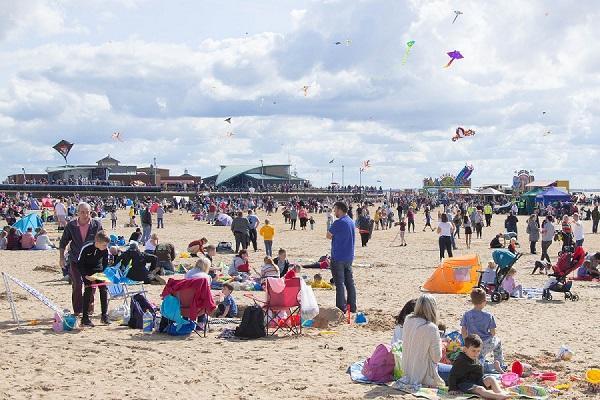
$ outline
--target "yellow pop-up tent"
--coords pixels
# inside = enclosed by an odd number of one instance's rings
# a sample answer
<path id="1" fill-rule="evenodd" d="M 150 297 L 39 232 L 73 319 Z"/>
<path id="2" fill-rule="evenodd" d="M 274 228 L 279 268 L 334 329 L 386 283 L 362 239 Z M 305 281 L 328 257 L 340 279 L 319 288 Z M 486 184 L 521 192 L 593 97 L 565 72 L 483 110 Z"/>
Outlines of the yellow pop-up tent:
<path id="1" fill-rule="evenodd" d="M 462 294 L 470 293 L 473 287 L 477 285 L 480 273 L 478 272 L 482 269 L 478 255 L 466 255 L 444 259 L 423 286 L 422 290 L 433 293 Z"/>

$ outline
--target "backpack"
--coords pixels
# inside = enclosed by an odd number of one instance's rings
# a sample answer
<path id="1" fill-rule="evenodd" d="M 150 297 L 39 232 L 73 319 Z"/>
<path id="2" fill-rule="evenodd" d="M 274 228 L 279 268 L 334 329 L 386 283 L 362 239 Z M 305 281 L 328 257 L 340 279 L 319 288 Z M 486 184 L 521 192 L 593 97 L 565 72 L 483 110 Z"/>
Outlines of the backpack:
<path id="1" fill-rule="evenodd" d="M 245 308 L 240 325 L 235 330 L 235 336 L 243 338 L 254 339 L 264 337 L 266 336 L 265 321 L 265 314 L 261 307 L 255 305 Z"/>
<path id="2" fill-rule="evenodd" d="M 130 317 L 128 323 L 128 327 L 135 329 L 143 329 L 143 315 L 145 311 L 149 311 L 155 318 L 155 311 L 154 307 L 147 299 L 143 294 L 139 293 L 131 298 L 130 307 Z"/>
<path id="3" fill-rule="evenodd" d="M 231 242 L 219 242 L 217 246 L 216 251 L 219 253 L 233 253 L 232 244 Z"/>
<path id="4" fill-rule="evenodd" d="M 395 365 L 395 359 L 393 354 L 389 345 L 385 344 L 379 344 L 374 351 L 370 358 L 365 361 L 362 372 L 365 377 L 374 382 L 383 383 L 393 380 L 393 376 Z"/>

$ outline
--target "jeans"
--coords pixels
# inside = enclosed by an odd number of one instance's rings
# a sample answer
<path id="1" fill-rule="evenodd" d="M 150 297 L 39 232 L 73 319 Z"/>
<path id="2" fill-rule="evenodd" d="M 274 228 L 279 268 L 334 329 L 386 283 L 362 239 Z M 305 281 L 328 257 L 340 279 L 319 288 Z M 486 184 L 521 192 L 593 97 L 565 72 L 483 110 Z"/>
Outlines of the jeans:
<path id="1" fill-rule="evenodd" d="M 266 255 L 269 257 L 272 257 L 272 247 L 273 241 L 271 240 L 265 240 L 264 242 Z"/>
<path id="2" fill-rule="evenodd" d="M 577 240 L 576 243 L 576 247 L 579 247 L 583 245 L 584 239 L 579 239 L 581 240 Z"/>
<path id="3" fill-rule="evenodd" d="M 491 226 L 491 222 L 492 216 L 491 214 L 485 214 L 486 227 L 490 227 Z"/>
<path id="4" fill-rule="evenodd" d="M 444 258 L 444 253 L 447 252 L 448 256 L 448 257 L 452 257 L 452 238 L 449 236 L 440 236 L 439 239 L 440 261 Z"/>
<path id="5" fill-rule="evenodd" d="M 296 229 L 296 225 L 297 219 L 290 219 L 291 226 L 289 227 L 294 230 Z"/>
<path id="6" fill-rule="evenodd" d="M 152 228 L 152 225 L 150 224 L 142 224 L 142 236 L 141 243 L 145 245 L 146 241 L 150 239 L 151 232 Z"/>
<path id="7" fill-rule="evenodd" d="M 249 240 L 252 244 L 254 251 L 258 250 L 257 249 L 257 230 L 255 229 L 250 229 L 249 232 Z"/>
<path id="8" fill-rule="evenodd" d="M 71 279 L 72 291 L 72 300 L 73 312 L 77 315 L 82 313 L 83 309 L 83 297 L 82 293 L 83 287 L 82 278 L 76 263 L 71 261 L 69 271 Z M 88 310 L 91 313 L 94 307 L 93 296 L 95 289 L 90 288 L 92 292 Z"/>
<path id="9" fill-rule="evenodd" d="M 351 312 L 356 312 L 356 292 L 352 270 L 352 261 L 338 261 L 331 259 L 331 270 L 335 286 L 336 286 L 336 307 L 345 313 L 348 304 Z"/>
<path id="10" fill-rule="evenodd" d="M 490 353 L 494 353 L 493 354 L 494 361 L 498 361 L 502 365 L 504 365 L 504 361 L 502 348 L 500 339 L 494 335 L 483 342 L 482 348 L 480 356 L 480 360 L 483 366 L 485 360 L 485 356 Z"/>
<path id="11" fill-rule="evenodd" d="M 444 364 L 442 363 L 438 363 L 438 373 L 439 375 L 446 384 L 448 384 L 451 368 L 452 370 L 452 365 Z"/>
<path id="12" fill-rule="evenodd" d="M 548 254 L 548 249 L 552 243 L 552 241 L 542 241 L 541 246 L 542 253 L 541 258 L 542 261 L 546 260 L 546 261 L 550 263 L 551 262 L 550 258 Z"/>
<path id="13" fill-rule="evenodd" d="M 157 229 L 160 228 L 164 228 L 164 223 L 163 218 L 157 218 Z"/>
<path id="14" fill-rule="evenodd" d="M 481 223 L 476 223 L 475 226 L 476 234 L 476 238 L 482 238 L 482 232 L 483 224 Z"/>
<path id="15" fill-rule="evenodd" d="M 117 225 L 117 220 L 111 220 L 111 229 L 116 229 Z"/>
<path id="16" fill-rule="evenodd" d="M 95 289 L 89 286 L 94 283 L 101 283 L 101 281 L 89 281 L 83 277 L 83 279 L 85 286 L 83 297 L 83 319 L 84 321 L 89 319 L 89 311 L 90 305 L 93 300 Z M 100 293 L 101 307 L 101 314 L 104 318 L 107 314 L 108 303 L 107 286 L 99 286 L 98 289 Z"/>
<path id="17" fill-rule="evenodd" d="M 600 221 L 598 220 L 593 220 L 592 223 L 592 233 L 597 233 L 598 231 L 598 225 Z"/>
<path id="18" fill-rule="evenodd" d="M 531 254 L 536 254 L 536 245 L 537 241 L 531 241 L 530 244 L 530 250 Z"/>

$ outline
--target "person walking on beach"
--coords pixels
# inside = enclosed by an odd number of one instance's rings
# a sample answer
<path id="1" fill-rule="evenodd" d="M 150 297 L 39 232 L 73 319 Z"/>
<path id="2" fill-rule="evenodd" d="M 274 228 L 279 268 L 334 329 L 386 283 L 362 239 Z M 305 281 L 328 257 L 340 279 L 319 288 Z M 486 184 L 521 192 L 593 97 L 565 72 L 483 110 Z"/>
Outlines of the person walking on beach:
<path id="1" fill-rule="evenodd" d="M 331 270 L 336 288 L 336 305 L 342 312 L 346 312 L 348 306 L 351 312 L 355 313 L 357 308 L 356 303 L 356 292 L 352 270 L 352 265 L 354 257 L 355 235 L 355 228 L 354 221 L 347 215 L 348 207 L 344 202 L 335 202 L 333 209 L 334 213 L 337 219 L 331 226 L 326 236 L 332 242 L 331 249 Z"/>
<path id="2" fill-rule="evenodd" d="M 88 203 L 82 202 L 77 206 L 77 217 L 71 221 L 65 226 L 59 246 L 59 267 L 65 268 L 65 249 L 69 244 L 69 256 L 70 264 L 68 267 L 72 285 L 72 301 L 73 311 L 76 316 L 83 312 L 83 290 L 82 278 L 77 264 L 82 246 L 87 242 L 93 241 L 97 233 L 103 229 L 100 221 L 91 218 L 91 208 Z M 90 304 L 90 309 L 93 309 L 93 300 Z M 93 299 L 93 290 L 91 294 Z"/>
<path id="3" fill-rule="evenodd" d="M 591 213 L 592 223 L 592 233 L 597 235 L 598 231 L 598 227 L 600 220 L 600 210 L 598 209 L 598 205 L 595 205 L 594 208 Z"/>
<path id="4" fill-rule="evenodd" d="M 164 218 L 165 210 L 162 204 L 160 204 L 156 211 L 157 215 L 157 229 L 165 228 L 164 227 Z"/>
<path id="5" fill-rule="evenodd" d="M 529 236 L 530 246 L 530 254 L 536 254 L 536 244 L 539 240 L 540 234 L 540 229 L 538 223 L 536 214 L 532 214 L 527 221 L 527 225 L 526 232 Z"/>
<path id="6" fill-rule="evenodd" d="M 484 207 L 483 211 L 484 213 L 486 225 L 486 227 L 490 227 L 493 213 L 493 209 L 491 204 L 489 203 L 487 203 Z"/>
<path id="7" fill-rule="evenodd" d="M 260 223 L 260 219 L 256 216 L 252 210 L 248 210 L 248 214 L 247 218 L 249 222 L 249 239 L 253 246 L 254 251 L 256 252 L 257 250 L 257 238 L 258 234 L 257 232 L 257 228 Z"/>
<path id="8" fill-rule="evenodd" d="M 142 210 L 140 212 L 140 218 L 142 226 L 142 234 L 141 243 L 145 243 L 150 238 L 152 229 L 152 217 L 148 205 Z"/>
<path id="9" fill-rule="evenodd" d="M 441 215 L 441 221 L 438 226 L 437 231 L 439 235 L 439 240 L 440 262 L 444 257 L 444 253 L 447 251 L 448 257 L 452 257 L 452 239 L 454 232 L 455 228 L 453 224 L 448 221 L 448 217 L 445 213 Z"/>
<path id="10" fill-rule="evenodd" d="M 242 249 L 246 250 L 248 246 L 248 242 L 249 234 L 250 224 L 247 218 L 244 218 L 243 214 L 241 211 L 237 213 L 237 215 L 232 221 L 231 230 L 234 234 L 236 245 L 236 253 L 238 253 L 240 245 L 242 246 Z"/>
<path id="11" fill-rule="evenodd" d="M 298 211 L 296 207 L 295 206 L 291 208 L 290 215 L 290 227 L 292 230 L 296 230 L 296 224 L 298 216 Z"/>

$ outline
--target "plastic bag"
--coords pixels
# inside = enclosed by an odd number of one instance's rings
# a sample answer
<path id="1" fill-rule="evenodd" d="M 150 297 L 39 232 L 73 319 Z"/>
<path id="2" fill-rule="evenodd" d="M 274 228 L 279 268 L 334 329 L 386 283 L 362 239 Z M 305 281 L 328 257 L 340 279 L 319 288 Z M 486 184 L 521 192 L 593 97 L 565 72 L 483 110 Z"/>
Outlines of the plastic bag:
<path id="1" fill-rule="evenodd" d="M 301 316 L 302 320 L 311 320 L 319 314 L 319 308 L 317 300 L 311 287 L 306 284 L 303 280 L 300 280 L 301 284 L 301 290 L 300 294 L 301 298 Z"/>
<path id="2" fill-rule="evenodd" d="M 122 321 L 126 322 L 129 320 L 130 314 L 129 306 L 125 303 L 109 311 L 108 316 L 110 320 L 115 321 L 124 320 Z"/>
<path id="3" fill-rule="evenodd" d="M 402 363 L 402 341 L 398 341 L 392 345 L 391 351 L 394 357 L 395 363 L 394 372 L 393 370 L 394 376 L 395 381 L 403 376 Z"/>

